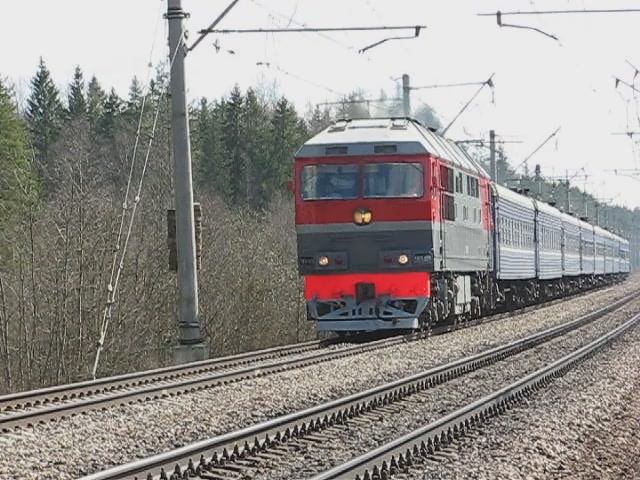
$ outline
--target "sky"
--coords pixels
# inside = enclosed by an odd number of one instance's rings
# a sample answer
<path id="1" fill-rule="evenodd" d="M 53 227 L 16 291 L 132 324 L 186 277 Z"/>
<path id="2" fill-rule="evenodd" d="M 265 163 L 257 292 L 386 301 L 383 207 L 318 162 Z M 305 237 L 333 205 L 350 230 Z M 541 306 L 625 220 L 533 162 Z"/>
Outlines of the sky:
<path id="1" fill-rule="evenodd" d="M 455 140 L 486 138 L 493 128 L 503 144 L 512 165 L 518 164 L 559 126 L 559 133 L 527 162 L 531 171 L 538 162 L 545 177 L 571 176 L 574 184 L 613 204 L 640 208 L 640 175 L 637 180 L 617 174 L 613 170 L 640 168 L 640 147 L 621 132 L 640 131 L 639 102 L 630 88 L 614 85 L 614 75 L 632 84 L 635 70 L 627 62 L 640 67 L 640 13 L 568 15 L 504 16 L 503 22 L 536 27 L 559 38 L 559 42 L 531 30 L 498 27 L 495 17 L 479 17 L 476 13 L 519 10 L 640 8 L 640 1 L 607 0 L 240 0 L 218 28 L 342 27 L 392 25 L 427 25 L 418 38 L 387 42 L 360 55 L 357 50 L 389 35 L 384 32 L 253 34 L 210 34 L 186 59 L 188 95 L 191 102 L 203 96 L 214 98 L 227 94 L 234 85 L 274 88 L 294 101 L 300 113 L 318 102 L 335 101 L 342 95 L 360 88 L 376 98 L 382 89 L 393 95 L 403 73 L 409 74 L 413 86 L 484 81 L 494 72 L 495 90 L 485 89 L 447 133 Z M 63 92 L 79 64 L 87 78 L 94 74 L 105 88 L 113 87 L 124 97 L 134 74 L 142 81 L 154 74 L 148 65 L 166 61 L 166 0 L 21 0 L 3 4 L 3 23 L 0 33 L 0 76 L 13 82 L 23 96 L 42 56 Z M 412 107 L 417 108 L 424 102 L 433 107 L 446 125 L 479 87 L 464 87 L 412 90 Z M 186 24 L 191 43 L 218 15 L 231 0 L 183 0 L 183 8 L 191 14 Z M 640 89 L 640 74 L 635 85 Z"/>

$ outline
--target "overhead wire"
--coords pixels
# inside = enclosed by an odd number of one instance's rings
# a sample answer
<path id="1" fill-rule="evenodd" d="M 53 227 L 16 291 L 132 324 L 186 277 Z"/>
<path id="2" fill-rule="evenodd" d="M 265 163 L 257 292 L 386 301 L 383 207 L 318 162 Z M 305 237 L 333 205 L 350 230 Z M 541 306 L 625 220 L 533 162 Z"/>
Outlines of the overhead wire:
<path id="1" fill-rule="evenodd" d="M 321 36 L 323 38 L 343 48 L 352 53 L 361 59 L 365 59 L 371 66 L 374 61 L 368 54 L 357 54 L 358 48 L 352 45 L 342 42 L 323 32 L 308 32 L 308 34 Z M 268 12 L 285 20 L 290 19 L 287 15 L 263 4 L 257 0 L 251 0 L 251 2 Z M 306 22 L 295 20 L 291 22 L 299 27 L 310 27 Z M 382 74 L 388 79 L 395 82 L 398 81 L 391 75 Z"/>
<path id="2" fill-rule="evenodd" d="M 305 28 L 309 26 L 307 23 L 295 20 L 295 14 L 297 11 L 297 3 L 293 14 L 287 15 L 264 5 L 256 0 L 250 0 L 256 5 L 266 11 L 273 25 L 277 26 L 281 26 L 280 20 L 287 22 L 287 27 L 292 24 Z M 285 75 L 297 80 L 322 89 L 334 95 L 344 98 L 348 96 L 346 93 L 340 92 L 335 89 L 315 81 L 310 80 L 298 74 L 293 73 L 272 62 L 256 62 L 257 65 L 263 65 L 267 67 L 274 66 L 276 70 Z M 341 47 L 349 51 L 355 51 L 355 47 L 351 46 L 337 40 L 321 31 L 314 31 L 312 32 L 303 32 L 303 33 L 316 35 Z M 374 103 L 375 108 L 384 112 L 388 111 L 383 106 L 379 106 Z"/>
<path id="3" fill-rule="evenodd" d="M 159 94 L 157 98 L 156 108 L 151 130 L 137 188 L 133 200 L 133 205 L 129 214 L 126 234 L 122 243 L 125 220 L 127 215 L 129 198 L 136 159 L 136 154 L 132 155 L 132 158 L 125 198 L 121 213 L 120 227 L 114 251 L 114 256 L 110 279 L 107 289 L 107 299 L 103 313 L 96 353 L 91 373 L 92 378 L 96 378 L 99 363 L 109 325 L 112 318 L 112 312 L 115 302 L 126 255 L 134 224 L 136 212 L 139 204 L 145 177 L 150 157 L 150 153 L 154 138 L 162 103 L 168 88 L 165 84 L 164 91 Z M 148 87 L 150 81 L 147 81 L 147 89 L 143 98 L 135 141 L 134 151 L 136 153 L 141 134 L 141 125 L 144 113 L 142 106 L 146 104 L 146 99 L 151 93 Z M 184 30 L 176 50 L 172 54 L 168 67 L 170 71 L 177 54 L 184 45 Z M 153 56 L 151 56 L 148 66 L 151 70 Z M 154 45 L 157 32 L 154 36 Z"/>
<path id="4" fill-rule="evenodd" d="M 303 32 L 309 35 L 316 35 L 330 42 L 335 44 L 351 53 L 355 54 L 360 59 L 365 59 L 370 67 L 374 66 L 374 60 L 367 54 L 358 54 L 358 49 L 354 46 L 338 40 L 322 31 L 315 31 L 313 32 Z M 265 5 L 258 0 L 251 0 L 252 3 L 266 11 L 269 16 L 274 22 L 278 22 L 278 18 L 283 21 L 305 28 L 310 27 L 307 23 L 303 21 L 292 19 L 293 17 L 278 11 L 269 6 Z M 376 68 L 377 73 L 386 80 L 392 81 L 396 86 L 399 79 L 385 73 Z M 375 108 L 387 114 L 389 110 L 380 105 L 374 104 Z M 379 16 L 379 12 L 373 8 L 367 0 L 367 3 L 375 14 Z M 408 53 L 408 49 L 404 46 L 401 47 Z M 343 94 L 341 96 L 347 96 Z"/>
<path id="5" fill-rule="evenodd" d="M 640 13 L 640 8 L 622 8 L 618 9 L 599 9 L 565 10 L 553 10 L 519 11 L 511 11 L 501 12 L 502 15 L 542 15 L 565 14 L 590 14 L 613 13 Z M 478 13 L 477 16 L 493 16 L 496 14 L 492 12 L 493 13 Z"/>
<path id="6" fill-rule="evenodd" d="M 630 119 L 630 107 L 631 99 L 625 97 L 617 87 L 620 84 L 627 86 L 632 93 L 634 105 L 636 110 L 636 118 L 640 127 L 640 112 L 638 100 L 638 91 L 635 85 L 635 80 L 639 72 L 636 67 L 627 60 L 624 61 L 635 70 L 633 80 L 632 78 L 632 83 L 628 83 L 614 76 L 615 81 L 616 91 L 621 100 L 625 103 L 626 125 L 626 131 L 629 135 L 629 139 L 631 143 L 631 150 L 634 166 L 637 169 L 639 164 L 638 155 L 637 144 L 632 135 L 628 133 L 632 131 Z"/>

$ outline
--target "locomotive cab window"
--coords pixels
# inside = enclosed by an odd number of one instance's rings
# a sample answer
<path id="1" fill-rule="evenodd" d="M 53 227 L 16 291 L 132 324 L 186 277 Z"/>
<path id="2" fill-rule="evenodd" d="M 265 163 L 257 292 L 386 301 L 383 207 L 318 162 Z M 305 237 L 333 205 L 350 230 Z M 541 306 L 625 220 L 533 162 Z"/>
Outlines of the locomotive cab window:
<path id="1" fill-rule="evenodd" d="M 364 165 L 363 172 L 364 198 L 415 198 L 422 197 L 424 193 L 424 178 L 422 165 L 418 163 L 377 163 Z"/>
<path id="2" fill-rule="evenodd" d="M 357 165 L 307 165 L 303 167 L 301 175 L 302 189 L 302 199 L 307 200 L 350 199 L 357 198 L 359 193 L 358 182 L 359 174 Z"/>

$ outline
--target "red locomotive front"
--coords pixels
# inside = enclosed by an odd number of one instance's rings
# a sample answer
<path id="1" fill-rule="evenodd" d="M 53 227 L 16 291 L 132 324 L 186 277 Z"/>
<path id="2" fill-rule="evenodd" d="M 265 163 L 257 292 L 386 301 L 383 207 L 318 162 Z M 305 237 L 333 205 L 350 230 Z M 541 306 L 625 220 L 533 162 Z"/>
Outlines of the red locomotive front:
<path id="1" fill-rule="evenodd" d="M 404 119 L 341 120 L 304 144 L 295 157 L 295 203 L 299 272 L 304 276 L 306 301 L 310 318 L 317 321 L 319 330 L 338 331 L 367 331 L 383 329 L 415 329 L 420 327 L 420 318 L 429 305 L 432 287 L 431 274 L 440 267 L 440 243 L 436 243 L 436 250 L 434 255 L 434 240 L 439 241 L 443 205 L 438 182 L 439 161 L 425 145 L 427 130 L 416 122 Z M 482 214 L 478 206 L 478 220 Z"/>

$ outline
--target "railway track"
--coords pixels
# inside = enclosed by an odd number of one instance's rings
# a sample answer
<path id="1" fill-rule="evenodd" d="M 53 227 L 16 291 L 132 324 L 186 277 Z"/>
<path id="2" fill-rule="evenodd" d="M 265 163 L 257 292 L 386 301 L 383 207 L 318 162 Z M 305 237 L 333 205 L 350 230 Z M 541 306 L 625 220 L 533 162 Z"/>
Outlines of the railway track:
<path id="1" fill-rule="evenodd" d="M 634 298 L 636 294 L 626 297 L 608 306 L 561 325 L 456 361 L 358 393 L 216 437 L 142 460 L 88 476 L 85 480 L 205 478 L 210 479 L 242 478 L 243 472 L 259 469 L 261 463 L 287 454 L 289 444 L 302 442 L 317 443 L 327 443 L 330 439 L 329 430 L 347 423 L 356 423 L 373 412 L 393 412 L 395 403 L 401 402 L 410 397 L 543 344 L 567 333 L 589 324 L 621 307 Z"/>
<path id="2" fill-rule="evenodd" d="M 640 323 L 640 313 L 624 323 L 580 348 L 522 378 L 479 399 L 423 427 L 417 429 L 345 463 L 314 477 L 313 480 L 344 480 L 348 479 L 365 480 L 389 479 L 395 474 L 404 473 L 430 459 L 457 439 L 487 422 L 492 418 L 502 414 L 540 389 L 544 388 L 571 368 L 613 340 Z"/>
<path id="3" fill-rule="evenodd" d="M 173 366 L 103 378 L 87 381 L 44 388 L 36 390 L 20 392 L 0 396 L 0 419 L 3 413 L 10 412 L 36 406 L 83 398 L 154 383 L 173 380 L 192 375 L 198 375 L 285 356 L 297 354 L 322 348 L 327 342 L 316 340 L 296 344 L 205 360 L 184 365 Z"/>
<path id="4" fill-rule="evenodd" d="M 185 365 L 174 366 L 52 387 L 0 396 L 0 432 L 9 432 L 15 429 L 66 418 L 86 412 L 121 405 L 154 400 L 214 387 L 220 385 L 334 360 L 425 338 L 423 332 L 404 335 L 370 341 L 371 336 L 357 337 L 350 340 L 357 342 L 364 342 L 331 350 L 324 348 L 345 341 L 338 339 L 318 340 L 206 360 Z M 430 334 L 435 335 L 494 321 L 550 306 L 573 297 L 567 297 L 523 308 L 515 311 L 497 314 L 453 325 L 443 325 L 434 328 Z"/>

